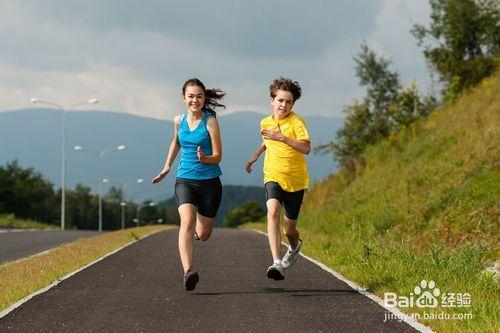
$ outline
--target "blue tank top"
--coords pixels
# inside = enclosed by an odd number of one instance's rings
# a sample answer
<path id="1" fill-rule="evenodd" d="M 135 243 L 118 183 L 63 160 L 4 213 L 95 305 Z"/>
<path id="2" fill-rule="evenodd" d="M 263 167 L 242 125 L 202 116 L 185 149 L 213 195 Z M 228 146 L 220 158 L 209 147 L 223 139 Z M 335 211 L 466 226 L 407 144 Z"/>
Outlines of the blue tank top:
<path id="1" fill-rule="evenodd" d="M 211 115 L 208 111 L 204 111 L 204 114 L 197 127 L 192 132 L 189 128 L 187 121 L 187 114 L 182 114 L 178 132 L 178 137 L 181 148 L 181 157 L 177 172 L 177 177 L 180 178 L 194 180 L 204 180 L 219 177 L 222 173 L 218 164 L 209 164 L 203 163 L 198 159 L 197 152 L 198 146 L 200 146 L 204 155 L 212 155 L 212 147 L 209 133 L 206 127 L 206 122 Z"/>

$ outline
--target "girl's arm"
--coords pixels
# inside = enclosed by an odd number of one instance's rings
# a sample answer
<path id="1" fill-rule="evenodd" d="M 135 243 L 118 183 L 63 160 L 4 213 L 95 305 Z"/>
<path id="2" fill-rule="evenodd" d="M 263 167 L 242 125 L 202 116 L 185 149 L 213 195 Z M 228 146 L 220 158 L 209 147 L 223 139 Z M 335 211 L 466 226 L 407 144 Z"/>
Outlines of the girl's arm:
<path id="1" fill-rule="evenodd" d="M 161 181 L 168 173 L 171 165 L 175 159 L 177 155 L 180 148 L 177 135 L 180 122 L 180 116 L 176 116 L 174 119 L 174 134 L 173 139 L 171 143 L 165 164 L 161 172 L 151 181 L 153 184 Z"/>
<path id="2" fill-rule="evenodd" d="M 219 125 L 217 119 L 214 117 L 209 117 L 207 121 L 207 129 L 210 135 L 212 150 L 212 155 L 208 156 L 204 155 L 200 147 L 198 147 L 198 157 L 201 162 L 208 164 L 220 164 L 222 157 L 222 148 Z"/>
<path id="3" fill-rule="evenodd" d="M 245 168 L 245 171 L 246 169 L 247 173 L 251 173 L 252 171 L 251 166 L 257 161 L 259 157 L 266 149 L 264 142 L 263 142 L 252 156 L 248 162 Z"/>

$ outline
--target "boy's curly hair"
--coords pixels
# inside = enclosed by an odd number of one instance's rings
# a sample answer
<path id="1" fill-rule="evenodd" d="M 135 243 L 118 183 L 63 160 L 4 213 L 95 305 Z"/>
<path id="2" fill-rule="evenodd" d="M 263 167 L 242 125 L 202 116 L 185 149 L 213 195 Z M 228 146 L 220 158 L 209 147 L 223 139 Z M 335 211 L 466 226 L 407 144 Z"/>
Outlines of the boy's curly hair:
<path id="1" fill-rule="evenodd" d="M 284 77 L 280 77 L 280 78 L 275 79 L 270 86 L 270 97 L 275 98 L 278 90 L 282 90 L 291 92 L 293 96 L 294 102 L 300 98 L 301 96 L 301 88 L 298 82 Z"/>

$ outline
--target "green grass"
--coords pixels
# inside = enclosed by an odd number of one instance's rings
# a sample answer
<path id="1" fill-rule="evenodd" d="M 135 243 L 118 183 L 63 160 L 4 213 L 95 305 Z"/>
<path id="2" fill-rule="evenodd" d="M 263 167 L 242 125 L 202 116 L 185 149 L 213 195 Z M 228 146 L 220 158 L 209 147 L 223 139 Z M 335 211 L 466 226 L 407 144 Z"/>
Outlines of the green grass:
<path id="1" fill-rule="evenodd" d="M 359 164 L 355 174 L 341 171 L 314 185 L 306 195 L 299 221 L 299 230 L 304 241 L 303 251 L 383 298 L 384 292 L 393 292 L 407 297 L 422 279 L 433 280 L 442 292 L 471 293 L 472 308 L 437 308 L 427 312 L 461 313 L 472 311 L 472 320 L 419 320 L 439 332 L 500 332 L 499 307 L 500 288 L 498 281 L 481 272 L 499 256 L 500 181 L 500 76 L 486 80 L 472 92 L 463 95 L 455 104 L 433 113 L 429 118 L 416 123 L 369 149 L 364 156 L 364 162 Z M 265 230 L 264 221 L 243 226 Z M 421 308 L 413 307 L 401 311 L 412 313 L 422 313 Z"/>
<path id="2" fill-rule="evenodd" d="M 0 311 L 49 284 L 123 246 L 151 234 L 173 228 L 173 226 L 148 226 L 111 232 L 88 238 L 81 239 L 74 242 L 60 246 L 49 252 L 12 262 L 5 263 L 0 265 Z"/>
<path id="3" fill-rule="evenodd" d="M 24 229 L 35 229 L 50 230 L 54 230 L 59 229 L 57 226 L 45 224 L 38 222 L 30 220 L 26 220 L 15 218 L 13 214 L 9 214 L 7 215 L 0 215 L 0 228 Z"/>

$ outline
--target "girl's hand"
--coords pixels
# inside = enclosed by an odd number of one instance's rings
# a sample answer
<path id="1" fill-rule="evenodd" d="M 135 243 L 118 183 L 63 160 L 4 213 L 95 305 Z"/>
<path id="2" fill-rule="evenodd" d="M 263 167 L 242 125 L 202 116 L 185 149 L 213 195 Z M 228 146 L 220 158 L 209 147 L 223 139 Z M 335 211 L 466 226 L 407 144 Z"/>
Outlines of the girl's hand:
<path id="1" fill-rule="evenodd" d="M 169 170 L 170 169 L 165 169 L 167 170 L 162 170 L 162 172 L 160 172 L 154 179 L 150 182 L 154 184 L 159 182 L 168 174 Z"/>
<path id="2" fill-rule="evenodd" d="M 198 159 L 202 162 L 204 162 L 205 156 L 202 151 L 201 147 L 199 145 L 197 151 Z"/>
<path id="3" fill-rule="evenodd" d="M 268 139 L 278 141 L 283 141 L 284 136 L 283 135 L 281 132 L 281 130 L 279 125 L 278 123 L 277 130 L 261 130 L 261 135 Z"/>

